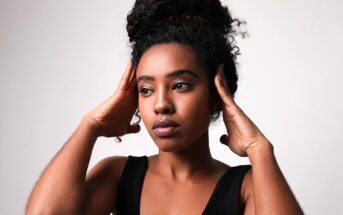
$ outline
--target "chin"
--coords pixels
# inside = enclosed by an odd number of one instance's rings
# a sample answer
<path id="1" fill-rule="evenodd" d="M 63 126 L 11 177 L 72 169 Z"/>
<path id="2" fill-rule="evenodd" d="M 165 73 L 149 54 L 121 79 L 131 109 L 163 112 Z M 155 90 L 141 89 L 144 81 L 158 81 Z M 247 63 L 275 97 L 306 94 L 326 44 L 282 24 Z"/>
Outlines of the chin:
<path id="1" fill-rule="evenodd" d="M 171 139 L 166 138 L 164 139 L 154 140 L 154 141 L 156 145 L 159 149 L 159 151 L 168 152 L 175 152 L 183 150 L 183 149 L 188 146 L 185 145 L 187 144 L 182 141 L 175 139 L 169 138 Z"/>

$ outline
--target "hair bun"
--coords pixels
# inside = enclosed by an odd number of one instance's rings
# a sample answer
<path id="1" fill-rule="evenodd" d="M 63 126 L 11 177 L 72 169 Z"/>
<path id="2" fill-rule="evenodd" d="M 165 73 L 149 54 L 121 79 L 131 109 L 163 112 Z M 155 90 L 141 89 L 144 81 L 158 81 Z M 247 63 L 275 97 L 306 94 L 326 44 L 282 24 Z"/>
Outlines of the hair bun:
<path id="1" fill-rule="evenodd" d="M 188 21 L 205 24 L 209 25 L 224 35 L 229 33 L 232 29 L 231 25 L 233 21 L 230 15 L 227 7 L 222 7 L 220 0 L 136 0 L 134 7 L 129 13 L 127 17 L 127 30 L 130 42 L 134 42 L 143 38 L 148 34 L 152 32 L 156 27 L 167 24 L 171 24 L 179 22 Z"/>

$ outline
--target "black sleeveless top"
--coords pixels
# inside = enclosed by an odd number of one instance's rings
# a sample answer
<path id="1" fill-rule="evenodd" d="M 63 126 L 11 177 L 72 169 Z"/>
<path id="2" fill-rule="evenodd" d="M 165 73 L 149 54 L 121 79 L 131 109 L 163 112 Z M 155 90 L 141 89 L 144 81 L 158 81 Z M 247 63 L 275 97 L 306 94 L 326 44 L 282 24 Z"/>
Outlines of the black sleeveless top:
<path id="1" fill-rule="evenodd" d="M 203 215 L 230 215 L 243 214 L 243 211 L 240 211 L 239 202 L 241 186 L 242 181 L 245 174 L 251 167 L 250 165 L 240 165 L 228 169 L 218 181 L 212 194 L 202 214 Z M 122 173 L 118 186 L 118 193 L 116 215 L 140 215 L 140 198 L 144 179 L 148 164 L 148 160 L 147 156 L 137 157 L 133 156 L 129 156 Z"/>

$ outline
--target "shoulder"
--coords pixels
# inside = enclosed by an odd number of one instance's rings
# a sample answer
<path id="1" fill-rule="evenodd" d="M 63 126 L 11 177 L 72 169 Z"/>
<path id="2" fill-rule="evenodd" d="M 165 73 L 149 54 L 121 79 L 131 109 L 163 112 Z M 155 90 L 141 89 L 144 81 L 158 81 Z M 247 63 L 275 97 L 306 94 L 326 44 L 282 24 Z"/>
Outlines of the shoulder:
<path id="1" fill-rule="evenodd" d="M 227 170 L 226 173 L 230 173 L 226 175 L 226 179 L 228 179 L 229 180 L 225 183 L 230 183 L 230 186 L 235 186 L 234 193 L 236 194 L 234 195 L 238 194 L 238 199 L 236 199 L 236 196 L 234 198 L 236 202 L 238 200 L 238 210 L 240 211 L 244 211 L 244 214 L 254 214 L 254 207 L 251 207 L 251 204 L 254 204 L 253 194 L 252 171 L 251 165 L 247 165 L 229 166 L 225 164 L 222 166 L 226 166 Z M 229 197 L 229 201 L 233 201 L 233 199 Z M 250 208 L 249 213 L 246 212 L 248 212 L 247 207 Z"/>
<path id="2" fill-rule="evenodd" d="M 107 214 L 111 212 L 116 206 L 116 199 L 117 185 L 124 167 L 128 157 L 120 156 L 112 156 L 104 159 L 99 162 L 87 173 L 86 178 L 86 201 L 85 214 Z"/>
<path id="3" fill-rule="evenodd" d="M 116 181 L 119 180 L 126 163 L 128 158 L 127 156 L 112 156 L 103 159 L 96 164 L 90 171 L 87 175 L 90 176 L 94 175 L 92 174 L 97 174 L 102 173 L 101 175 L 105 177 L 105 176 L 109 177 L 108 176 Z"/>
<path id="4" fill-rule="evenodd" d="M 238 203 L 239 211 L 244 211 L 244 215 L 251 214 L 255 214 L 254 201 L 253 190 L 252 173 L 252 169 L 251 165 L 246 165 L 230 166 L 226 164 L 219 161 L 216 161 L 218 167 L 220 167 L 221 171 L 224 171 L 226 168 L 226 172 L 232 173 L 226 176 L 233 177 L 229 181 L 233 182 L 238 186 L 239 184 L 239 198 Z"/>

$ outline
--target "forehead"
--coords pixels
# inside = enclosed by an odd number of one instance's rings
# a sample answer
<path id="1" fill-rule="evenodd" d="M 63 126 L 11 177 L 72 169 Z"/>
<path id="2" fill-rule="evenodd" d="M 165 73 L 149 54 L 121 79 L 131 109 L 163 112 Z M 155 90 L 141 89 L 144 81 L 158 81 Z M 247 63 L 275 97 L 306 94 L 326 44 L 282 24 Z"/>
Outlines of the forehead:
<path id="1" fill-rule="evenodd" d="M 151 75 L 153 76 L 166 74 L 172 71 L 180 69 L 188 69 L 200 75 L 205 73 L 193 50 L 189 47 L 181 44 L 175 43 L 169 43 L 167 44 L 161 44 L 155 45 L 149 48 L 142 56 L 138 65 L 137 70 L 137 76 L 146 75 Z"/>

